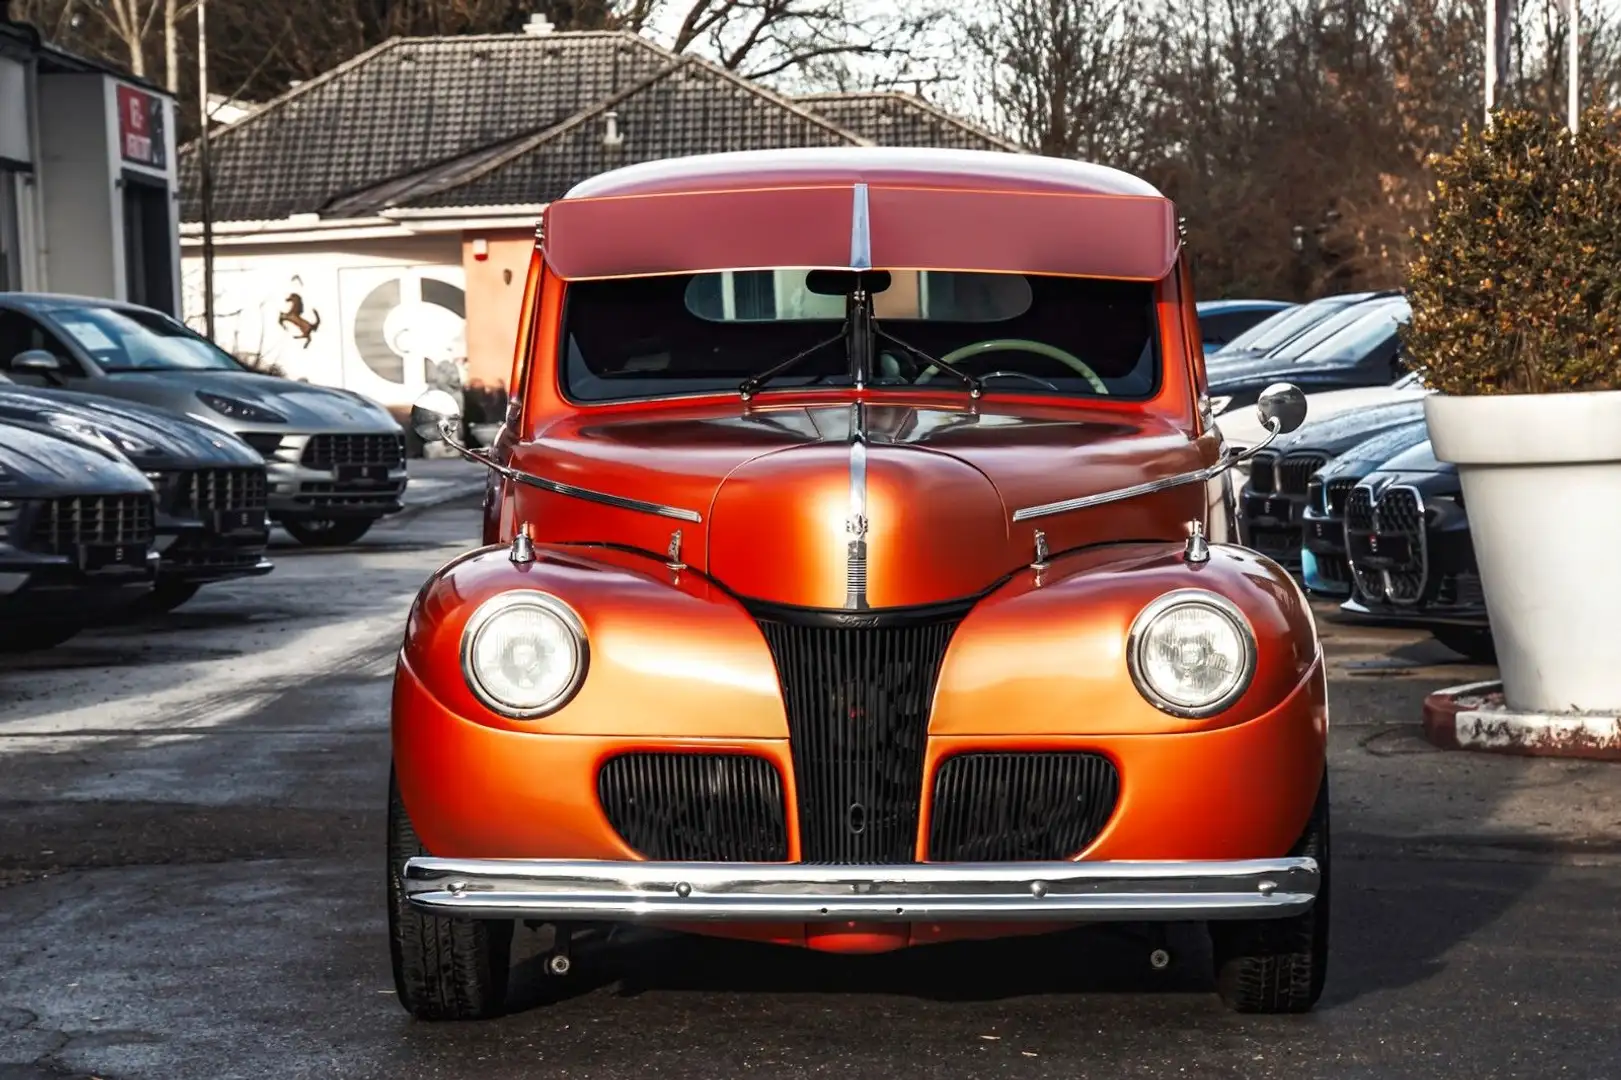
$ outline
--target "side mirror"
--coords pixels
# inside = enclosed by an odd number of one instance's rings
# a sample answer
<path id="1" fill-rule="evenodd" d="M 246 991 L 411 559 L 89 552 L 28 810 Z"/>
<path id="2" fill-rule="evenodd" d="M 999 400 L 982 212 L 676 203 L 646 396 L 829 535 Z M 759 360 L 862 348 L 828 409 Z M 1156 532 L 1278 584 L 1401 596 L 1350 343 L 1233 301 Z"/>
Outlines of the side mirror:
<path id="1" fill-rule="evenodd" d="M 426 442 L 444 441 L 447 437 L 446 430 L 459 436 L 462 419 L 460 406 L 451 394 L 441 389 L 430 389 L 421 395 L 412 406 L 411 424 L 414 431 Z"/>
<path id="2" fill-rule="evenodd" d="M 40 374 L 48 377 L 58 375 L 61 370 L 61 362 L 51 353 L 42 349 L 29 349 L 17 354 L 11 359 L 10 370 L 14 373 Z"/>
<path id="3" fill-rule="evenodd" d="M 1293 384 L 1280 382 L 1268 386 L 1259 396 L 1257 403 L 1257 415 L 1262 426 L 1278 435 L 1290 433 L 1302 426 L 1307 414 L 1307 402 L 1303 391 Z"/>

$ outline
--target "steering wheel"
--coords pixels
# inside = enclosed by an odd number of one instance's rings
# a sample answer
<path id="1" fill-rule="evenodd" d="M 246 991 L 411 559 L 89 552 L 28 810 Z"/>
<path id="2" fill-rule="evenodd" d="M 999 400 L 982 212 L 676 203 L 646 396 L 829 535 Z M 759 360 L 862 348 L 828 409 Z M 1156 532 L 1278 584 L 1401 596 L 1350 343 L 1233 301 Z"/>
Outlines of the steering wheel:
<path id="1" fill-rule="evenodd" d="M 982 383 L 999 377 L 1024 379 L 1036 383 L 1053 392 L 1062 392 L 1056 385 L 1046 380 L 1033 375 L 1015 370 L 997 370 L 978 377 Z"/>
<path id="2" fill-rule="evenodd" d="M 993 339 L 966 345 L 947 354 L 941 358 L 945 363 L 954 364 L 986 353 L 1002 351 L 1021 351 L 1036 354 L 1062 363 L 1084 379 L 1098 394 L 1108 395 L 1108 388 L 1098 376 L 1085 362 L 1064 350 L 1046 343 L 1027 339 Z M 933 377 L 940 369 L 932 364 L 919 374 L 915 382 L 921 383 Z"/>

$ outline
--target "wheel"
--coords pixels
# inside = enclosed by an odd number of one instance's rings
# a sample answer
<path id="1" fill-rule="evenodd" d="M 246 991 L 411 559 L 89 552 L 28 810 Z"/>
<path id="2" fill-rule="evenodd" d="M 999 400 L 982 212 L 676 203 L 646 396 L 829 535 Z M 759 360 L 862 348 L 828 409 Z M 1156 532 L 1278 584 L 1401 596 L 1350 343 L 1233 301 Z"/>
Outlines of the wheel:
<path id="1" fill-rule="evenodd" d="M 1309 911 L 1284 919 L 1211 922 L 1210 926 L 1218 994 L 1229 1007 L 1241 1013 L 1303 1013 L 1311 1010 L 1321 995 L 1327 967 L 1330 907 L 1330 839 L 1328 784 L 1325 773 L 1311 817 L 1292 855 L 1316 858 L 1321 874 L 1318 897 Z"/>
<path id="2" fill-rule="evenodd" d="M 420 1020 L 469 1020 L 493 1017 L 504 1011 L 514 924 L 510 921 L 464 920 L 424 915 L 411 908 L 405 899 L 402 876 L 404 862 L 410 857 L 429 854 L 420 842 L 401 799 L 392 769 L 389 786 L 387 855 L 388 865 L 388 918 L 392 967 L 398 999 L 405 1009 Z"/>
<path id="3" fill-rule="evenodd" d="M 160 580 L 140 604 L 141 608 L 150 613 L 164 613 L 172 611 L 187 602 L 195 596 L 201 587 L 199 583 Z"/>
<path id="4" fill-rule="evenodd" d="M 45 650 L 64 643 L 82 631 L 83 626 L 76 623 L 48 623 L 24 627 L 15 626 L 0 628 L 0 653 L 20 653 Z"/>
<path id="5" fill-rule="evenodd" d="M 1436 640 L 1446 647 L 1462 655 L 1474 663 L 1488 665 L 1497 663 L 1494 640 L 1489 629 L 1451 626 L 1432 627 L 1432 634 Z"/>
<path id="6" fill-rule="evenodd" d="M 372 518 L 340 518 L 336 519 L 319 519 L 289 520 L 281 523 L 287 532 L 300 543 L 307 546 L 341 546 L 352 544 L 366 534 L 376 519 Z"/>

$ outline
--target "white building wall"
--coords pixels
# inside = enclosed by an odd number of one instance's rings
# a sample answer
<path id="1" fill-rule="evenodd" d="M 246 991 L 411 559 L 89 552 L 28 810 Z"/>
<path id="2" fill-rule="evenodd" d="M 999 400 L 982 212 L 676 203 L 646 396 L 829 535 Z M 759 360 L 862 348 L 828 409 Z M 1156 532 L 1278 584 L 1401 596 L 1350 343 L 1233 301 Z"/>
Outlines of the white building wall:
<path id="1" fill-rule="evenodd" d="M 47 242 L 45 256 L 50 291 L 119 299 L 124 297 L 124 263 L 118 194 L 112 183 L 111 155 L 116 151 L 108 127 L 106 78 L 99 74 L 57 75 L 39 79 L 40 157 L 37 167 Z"/>
<path id="2" fill-rule="evenodd" d="M 354 390 L 387 407 L 408 407 L 427 385 L 433 362 L 466 360 L 465 285 L 459 234 L 398 239 L 337 241 L 324 244 L 233 244 L 216 241 L 214 279 L 216 343 L 243 360 L 277 369 L 287 377 Z M 182 264 L 182 308 L 187 325 L 204 332 L 202 255 L 198 246 L 187 243 Z"/>

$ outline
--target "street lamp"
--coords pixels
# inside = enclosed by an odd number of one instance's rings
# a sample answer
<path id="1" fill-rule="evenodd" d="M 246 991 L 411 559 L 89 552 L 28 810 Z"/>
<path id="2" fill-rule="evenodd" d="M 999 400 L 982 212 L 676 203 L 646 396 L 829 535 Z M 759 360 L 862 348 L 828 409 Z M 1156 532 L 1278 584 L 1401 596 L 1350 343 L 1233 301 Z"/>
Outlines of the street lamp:
<path id="1" fill-rule="evenodd" d="M 215 338 L 214 265 L 212 186 L 209 122 L 210 118 L 206 23 L 207 0 L 198 0 L 197 13 L 200 114 L 199 167 L 200 197 L 203 231 L 203 296 L 205 335 L 211 342 Z"/>
<path id="2" fill-rule="evenodd" d="M 1579 0 L 1569 0 L 1568 53 L 1568 128 L 1573 134 L 1578 130 L 1580 109 L 1579 96 L 1579 20 L 1578 16 Z"/>

